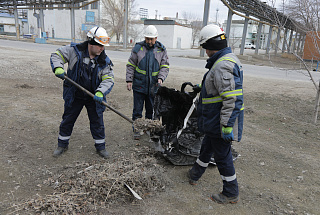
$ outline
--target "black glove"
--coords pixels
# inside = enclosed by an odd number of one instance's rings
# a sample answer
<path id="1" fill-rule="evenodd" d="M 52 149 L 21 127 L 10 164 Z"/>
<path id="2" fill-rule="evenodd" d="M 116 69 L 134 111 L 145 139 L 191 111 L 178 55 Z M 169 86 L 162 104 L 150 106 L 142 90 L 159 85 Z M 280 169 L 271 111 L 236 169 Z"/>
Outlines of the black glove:
<path id="1" fill-rule="evenodd" d="M 194 92 L 197 93 L 201 92 L 201 85 L 197 84 L 198 85 L 193 85 L 193 87 L 192 87 Z"/>

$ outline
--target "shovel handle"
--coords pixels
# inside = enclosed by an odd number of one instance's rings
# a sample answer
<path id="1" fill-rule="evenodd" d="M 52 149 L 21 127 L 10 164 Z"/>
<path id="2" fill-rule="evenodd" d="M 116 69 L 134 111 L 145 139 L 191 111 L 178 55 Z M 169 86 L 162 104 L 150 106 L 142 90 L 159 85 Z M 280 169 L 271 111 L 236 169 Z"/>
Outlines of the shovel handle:
<path id="1" fill-rule="evenodd" d="M 77 83 L 65 75 L 65 80 L 69 81 L 72 84 L 79 89 L 83 91 L 93 98 L 95 96 L 92 93 Z M 133 123 L 133 121 L 129 118 L 108 104 L 104 101 L 102 101 L 102 104 L 120 116 L 128 121 L 128 122 Z"/>

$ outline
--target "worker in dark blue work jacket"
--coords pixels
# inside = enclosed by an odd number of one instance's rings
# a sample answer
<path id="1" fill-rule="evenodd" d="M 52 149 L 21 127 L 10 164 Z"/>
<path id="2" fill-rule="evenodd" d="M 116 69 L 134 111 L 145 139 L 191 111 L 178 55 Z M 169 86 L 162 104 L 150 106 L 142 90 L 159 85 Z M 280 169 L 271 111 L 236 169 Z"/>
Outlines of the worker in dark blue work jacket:
<path id="1" fill-rule="evenodd" d="M 95 95 L 93 99 L 84 92 L 65 80 L 63 84 L 63 97 L 65 102 L 64 109 L 64 113 L 62 117 L 62 121 L 60 125 L 57 149 L 54 151 L 53 156 L 58 157 L 68 149 L 69 141 L 76 120 L 85 105 L 90 122 L 90 130 L 95 143 L 95 147 L 98 154 L 104 158 L 108 158 L 109 155 L 105 148 L 105 130 L 103 118 L 103 113 L 106 107 L 101 103 L 106 100 L 106 95 L 112 90 L 114 83 L 113 64 L 106 54 L 105 49 L 109 42 L 109 38 L 107 32 L 102 27 L 93 27 L 87 34 L 88 41 L 78 44 L 73 43 L 70 45 L 61 47 L 55 52 L 51 54 L 50 60 L 52 69 L 56 76 L 64 80 L 66 75 L 71 79 Z M 67 73 L 64 72 L 64 63 L 68 63 Z"/>
<path id="2" fill-rule="evenodd" d="M 216 202 L 221 204 L 232 203 L 237 203 L 239 199 L 239 192 L 237 180 L 231 152 L 231 144 L 233 140 L 240 141 L 241 140 L 243 124 L 243 91 L 242 87 L 243 81 L 243 73 L 241 64 L 236 55 L 231 52 L 231 48 L 227 46 L 227 42 L 224 31 L 218 26 L 212 24 L 204 27 L 200 33 L 200 45 L 205 49 L 208 56 L 206 67 L 209 71 L 204 76 L 202 81 L 199 101 L 197 106 L 198 122 L 199 131 L 205 134 L 202 144 L 199 156 L 191 169 L 188 171 L 189 183 L 195 185 L 207 168 L 210 160 L 213 155 L 223 182 L 223 188 L 222 192 L 211 195 L 211 199 Z"/>
<path id="3" fill-rule="evenodd" d="M 133 110 L 132 119 L 133 121 L 139 118 L 142 118 L 143 107 L 145 104 L 145 118 L 152 119 L 153 115 L 154 97 L 158 87 L 164 82 L 168 75 L 169 71 L 169 62 L 167 52 L 165 46 L 157 40 L 158 32 L 155 26 L 149 25 L 144 32 L 145 40 L 136 44 L 132 50 L 126 69 L 126 76 L 127 88 L 129 91 L 133 90 Z M 134 132 L 134 139 L 137 140 L 141 137 L 138 132 Z"/>

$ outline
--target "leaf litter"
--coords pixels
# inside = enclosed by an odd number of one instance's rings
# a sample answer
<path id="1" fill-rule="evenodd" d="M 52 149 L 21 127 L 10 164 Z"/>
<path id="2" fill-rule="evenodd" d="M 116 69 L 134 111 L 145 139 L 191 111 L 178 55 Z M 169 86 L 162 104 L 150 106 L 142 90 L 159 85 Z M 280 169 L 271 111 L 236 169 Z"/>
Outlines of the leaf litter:
<path id="1" fill-rule="evenodd" d="M 111 162 L 97 163 L 78 163 L 72 166 L 66 166 L 67 170 L 62 173 L 53 175 L 43 182 L 45 185 L 54 187 L 55 192 L 51 195 L 42 196 L 38 195 L 37 198 L 30 199 L 19 205 L 14 205 L 10 208 L 11 212 L 7 214 L 16 214 L 21 211 L 38 214 L 90 214 L 114 204 L 130 203 L 142 200 L 138 200 L 133 196 L 137 194 L 143 198 L 147 198 L 152 196 L 159 192 L 165 191 L 166 187 L 170 185 L 170 181 L 166 175 L 163 167 L 157 163 L 157 159 L 145 154 L 142 159 L 135 155 L 131 154 L 131 156 L 119 158 Z"/>

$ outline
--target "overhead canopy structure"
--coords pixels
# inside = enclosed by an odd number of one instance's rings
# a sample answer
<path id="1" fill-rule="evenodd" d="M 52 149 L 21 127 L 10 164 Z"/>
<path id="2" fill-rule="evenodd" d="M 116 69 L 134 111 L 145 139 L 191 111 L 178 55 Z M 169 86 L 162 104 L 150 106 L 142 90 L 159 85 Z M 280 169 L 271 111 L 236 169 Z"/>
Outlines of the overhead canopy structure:
<path id="1" fill-rule="evenodd" d="M 298 29 L 297 28 L 300 24 L 289 17 L 278 11 L 274 8 L 268 5 L 264 2 L 257 0 L 221 0 L 226 6 L 235 11 L 237 11 L 246 15 L 258 18 L 259 20 L 264 21 L 270 24 L 271 25 L 278 25 L 282 26 L 287 29 L 294 30 Z"/>
<path id="2" fill-rule="evenodd" d="M 61 8 L 78 8 L 83 7 L 94 2 L 99 1 L 97 0 L 93 1 L 83 0 L 13 0 L 9 1 L 5 0 L 0 0 L 0 12 L 6 12 L 11 11 L 14 9 L 46 9 L 48 5 L 49 7 L 50 5 L 50 9 Z M 81 4 L 82 2 L 86 2 L 85 3 L 80 6 L 80 2 Z"/>
<path id="3" fill-rule="evenodd" d="M 18 10 L 31 9 L 40 10 L 40 14 L 38 18 L 40 23 L 40 27 L 43 31 L 44 27 L 44 19 L 43 10 L 48 9 L 70 9 L 71 21 L 71 33 L 72 41 L 75 41 L 75 26 L 74 9 L 78 9 L 86 6 L 95 2 L 100 1 L 98 0 L 43 0 L 13 0 L 9 1 L 5 0 L 0 0 L 0 13 L 2 12 L 7 13 L 11 13 L 15 15 L 16 35 L 18 39 L 20 34 L 19 30 L 18 21 Z M 41 31 L 40 36 L 41 38 Z"/>
<path id="4" fill-rule="evenodd" d="M 230 32 L 231 20 L 230 14 L 236 14 L 246 18 L 245 20 L 251 19 L 259 22 L 259 25 L 266 24 L 279 29 L 283 29 L 287 32 L 289 29 L 291 32 L 295 31 L 300 34 L 304 34 L 302 30 L 303 26 L 299 23 L 282 13 L 278 11 L 274 8 L 259 0 L 220 0 L 229 8 L 227 34 Z M 19 37 L 19 28 L 17 24 L 18 14 L 17 10 L 29 9 L 40 10 L 40 22 L 43 23 L 44 18 L 43 15 L 43 10 L 48 9 L 70 9 L 71 19 L 71 36 L 73 41 L 75 40 L 74 9 L 81 8 L 100 0 L 10 0 L 12 1 L 4 0 L 0 0 L 0 12 L 13 13 L 15 14 L 16 25 L 17 33 L 17 37 Z M 209 10 L 210 0 L 206 0 L 205 9 Z M 243 34 L 243 38 L 247 35 Z M 43 29 L 43 24 L 42 24 L 41 29 Z M 290 41 L 292 37 L 290 34 Z M 258 28 L 261 29 L 261 26 Z M 241 43 L 244 44 L 244 41 Z M 241 49 L 243 50 L 243 46 Z M 280 30 L 279 31 L 280 36 Z"/>

